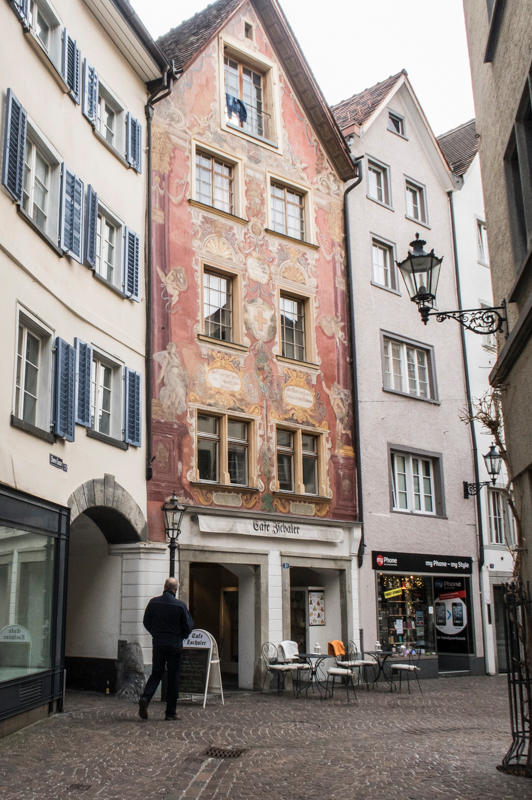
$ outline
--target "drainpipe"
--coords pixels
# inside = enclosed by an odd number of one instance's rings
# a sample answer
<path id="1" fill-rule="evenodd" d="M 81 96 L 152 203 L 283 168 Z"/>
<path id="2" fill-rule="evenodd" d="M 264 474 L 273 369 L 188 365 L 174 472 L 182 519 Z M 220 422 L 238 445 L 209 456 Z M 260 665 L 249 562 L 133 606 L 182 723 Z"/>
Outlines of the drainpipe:
<path id="1" fill-rule="evenodd" d="M 152 89 L 145 107 L 145 112 L 147 123 L 147 200 L 146 204 L 147 224 L 145 255 L 146 329 L 145 342 L 145 396 L 146 438 L 146 480 L 151 481 L 153 473 L 152 465 L 154 458 L 153 453 L 152 430 L 152 378 L 153 368 L 152 297 L 152 122 L 154 114 L 154 105 L 171 94 L 174 82 L 182 72 L 182 70 L 176 70 L 172 62 L 163 79 Z"/>
<path id="2" fill-rule="evenodd" d="M 478 533 L 479 586 L 479 590 L 481 614 L 482 634 L 484 649 L 484 660 L 486 665 L 487 643 L 487 634 L 483 610 L 483 595 L 481 570 L 484 566 L 484 549 L 482 515 L 481 493 L 477 492 L 475 496 L 477 517 Z M 453 256 L 458 303 L 458 309 L 463 308 L 459 270 L 456 235 L 455 216 L 454 212 L 453 191 L 448 191 L 453 248 Z M 473 416 L 473 409 L 466 342 L 465 328 L 460 324 L 461 345 L 465 379 L 468 414 Z M 478 465 L 478 451 L 475 425 L 471 422 L 470 427 L 474 466 L 474 476 L 476 484 L 480 482 L 480 477 Z"/>
<path id="3" fill-rule="evenodd" d="M 361 537 L 357 556 L 359 569 L 362 566 L 365 546 L 364 540 L 363 517 L 362 476 L 360 457 L 360 432 L 358 408 L 358 391 L 355 322 L 355 296 L 351 257 L 351 244 L 350 221 L 348 211 L 348 194 L 361 183 L 363 175 L 363 156 L 353 159 L 358 168 L 358 174 L 355 180 L 346 189 L 344 193 L 344 202 L 343 206 L 346 253 L 349 300 L 350 334 L 350 341 L 352 357 L 352 383 L 353 405 L 353 427 L 354 447 L 357 458 L 357 493 L 358 517 L 362 527 Z"/>

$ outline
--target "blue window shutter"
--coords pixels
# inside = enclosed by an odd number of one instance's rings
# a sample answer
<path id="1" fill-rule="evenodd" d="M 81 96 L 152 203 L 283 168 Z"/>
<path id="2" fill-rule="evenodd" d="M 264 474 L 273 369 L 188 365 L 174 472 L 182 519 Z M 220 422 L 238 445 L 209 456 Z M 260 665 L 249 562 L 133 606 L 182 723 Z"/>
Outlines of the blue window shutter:
<path id="1" fill-rule="evenodd" d="M 29 23 L 29 0 L 8 0 L 14 11 L 21 21 Z"/>
<path id="2" fill-rule="evenodd" d="M 93 125 L 96 125 L 98 100 L 99 82 L 98 75 L 94 67 L 90 66 L 85 58 L 83 64 L 83 82 L 82 105 L 82 112 Z"/>
<path id="3" fill-rule="evenodd" d="M 139 447 L 141 443 L 141 398 L 140 396 L 141 386 L 140 382 L 141 378 L 140 374 L 125 367 L 125 441 L 134 446 Z"/>
<path id="4" fill-rule="evenodd" d="M 90 184 L 87 189 L 86 206 L 85 233 L 84 252 L 84 259 L 86 264 L 90 267 L 94 269 L 96 264 L 97 230 L 98 206 L 98 198 L 96 193 Z"/>
<path id="5" fill-rule="evenodd" d="M 75 353 L 74 348 L 57 336 L 55 346 L 54 396 L 53 411 L 54 434 L 68 441 L 74 441 L 75 425 L 74 405 L 75 391 Z"/>
<path id="6" fill-rule="evenodd" d="M 142 135 L 142 127 L 138 121 L 128 112 L 126 116 L 126 159 L 129 165 L 139 172 L 141 171 L 141 157 Z"/>
<path id="7" fill-rule="evenodd" d="M 131 298 L 137 300 L 139 299 L 139 269 L 140 241 L 138 235 L 126 227 L 124 231 L 124 293 Z"/>
<path id="8" fill-rule="evenodd" d="M 26 138 L 27 115 L 25 110 L 10 89 L 8 88 L 6 98 L 2 175 L 2 183 L 17 202 L 22 201 L 24 165 Z"/>
<path id="9" fill-rule="evenodd" d="M 61 188 L 60 238 L 60 247 L 78 261 L 82 261 L 83 195 L 83 182 L 62 163 Z"/>
<path id="10" fill-rule="evenodd" d="M 77 377 L 76 390 L 76 407 L 75 422 L 86 427 L 91 427 L 91 405 L 90 401 L 91 393 L 91 372 L 93 352 L 92 347 L 76 338 L 74 343 L 76 354 L 76 373 Z"/>
<path id="11" fill-rule="evenodd" d="M 75 102 L 79 104 L 80 100 L 80 51 L 75 42 L 64 28 L 62 38 L 62 76 L 71 91 L 71 95 Z"/>

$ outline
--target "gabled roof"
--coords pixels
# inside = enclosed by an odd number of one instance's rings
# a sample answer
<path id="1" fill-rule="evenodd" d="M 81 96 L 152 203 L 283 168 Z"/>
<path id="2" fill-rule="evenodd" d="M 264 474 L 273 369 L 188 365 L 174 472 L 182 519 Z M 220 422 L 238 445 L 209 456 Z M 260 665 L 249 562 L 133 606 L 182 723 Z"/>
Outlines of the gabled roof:
<path id="1" fill-rule="evenodd" d="M 378 83 L 368 88 L 333 106 L 332 109 L 333 114 L 340 128 L 343 130 L 354 124 L 361 125 L 367 120 L 402 77 L 408 75 L 404 69 L 399 72 Z"/>
<path id="2" fill-rule="evenodd" d="M 324 148 L 342 180 L 348 180 L 355 177 L 356 169 L 343 136 L 302 52 L 286 18 L 277 0 L 248 0 L 261 19 L 270 41 L 301 104 Z M 189 65 L 218 33 L 228 20 L 246 0 L 217 0 L 202 11 L 158 39 L 158 44 L 167 57 L 174 60 L 175 67 L 186 70 Z"/>
<path id="3" fill-rule="evenodd" d="M 243 0 L 217 0 L 195 15 L 169 31 L 157 40 L 157 44 L 168 56 L 174 60 L 174 64 L 177 69 L 185 69 L 193 59 L 214 36 Z"/>
<path id="4" fill-rule="evenodd" d="M 437 137 L 438 141 L 452 172 L 461 177 L 468 169 L 478 150 L 479 144 L 479 138 L 476 131 L 475 118 Z"/>

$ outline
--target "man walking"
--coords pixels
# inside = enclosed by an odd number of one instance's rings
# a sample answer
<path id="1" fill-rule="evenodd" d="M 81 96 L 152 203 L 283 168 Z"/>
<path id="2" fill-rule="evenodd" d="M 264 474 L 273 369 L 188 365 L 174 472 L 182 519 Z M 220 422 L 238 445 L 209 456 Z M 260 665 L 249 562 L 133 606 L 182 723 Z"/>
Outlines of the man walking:
<path id="1" fill-rule="evenodd" d="M 139 716 L 143 719 L 148 719 L 148 705 L 162 678 L 166 665 L 168 675 L 165 720 L 177 720 L 176 709 L 183 639 L 187 638 L 194 626 L 193 621 L 185 603 L 176 598 L 177 581 L 173 576 L 165 580 L 163 595 L 151 599 L 146 608 L 143 621 L 144 626 L 152 636 L 152 671 L 139 702 Z"/>

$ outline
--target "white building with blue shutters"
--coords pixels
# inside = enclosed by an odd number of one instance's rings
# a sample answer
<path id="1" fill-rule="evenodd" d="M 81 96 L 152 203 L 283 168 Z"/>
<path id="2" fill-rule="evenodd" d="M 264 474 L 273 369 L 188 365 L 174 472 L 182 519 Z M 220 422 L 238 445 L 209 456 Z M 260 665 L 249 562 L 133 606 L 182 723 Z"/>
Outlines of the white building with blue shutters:
<path id="1" fill-rule="evenodd" d="M 137 592 L 141 560 L 150 561 L 146 516 L 146 432 L 143 414 L 146 344 L 145 246 L 147 181 L 146 136 L 146 105 L 167 87 L 169 65 L 125 0 L 0 0 L 0 91 L 1 113 L 0 266 L 2 289 L 0 322 L 3 373 L 0 394 L 0 731 L 27 722 L 61 702 L 66 664 L 68 681 L 102 689 L 113 679 L 119 639 L 128 639 L 128 598 Z"/>

